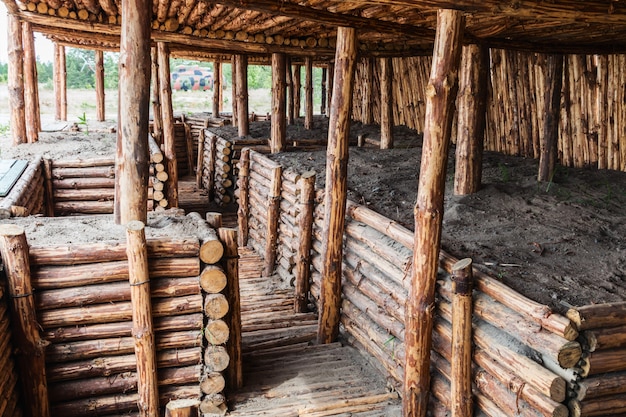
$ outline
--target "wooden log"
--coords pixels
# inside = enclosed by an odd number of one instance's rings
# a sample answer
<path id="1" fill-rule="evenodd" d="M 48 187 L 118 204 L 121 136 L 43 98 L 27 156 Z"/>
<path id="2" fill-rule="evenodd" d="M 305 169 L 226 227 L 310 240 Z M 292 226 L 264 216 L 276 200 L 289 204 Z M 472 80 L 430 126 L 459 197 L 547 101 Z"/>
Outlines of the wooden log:
<path id="1" fill-rule="evenodd" d="M 55 99 L 55 120 L 67 120 L 67 100 L 66 77 L 66 66 L 65 47 L 56 42 L 54 44 L 54 71 L 53 75 Z"/>
<path id="2" fill-rule="evenodd" d="M 194 417 L 198 415 L 200 401 L 196 399 L 178 399 L 176 400 L 172 400 L 168 402 L 165 408 L 165 417 Z"/>
<path id="3" fill-rule="evenodd" d="M 615 302 L 617 303 L 595 304 L 580 307 L 576 307 L 569 309 L 566 315 L 576 327 L 580 331 L 589 329 L 614 327 L 623 325 L 626 320 L 626 302 Z"/>
<path id="4" fill-rule="evenodd" d="M 96 106 L 96 121 L 105 121 L 105 88 L 104 82 L 105 78 L 104 69 L 104 54 L 102 50 L 95 50 L 95 74 Z"/>
<path id="5" fill-rule="evenodd" d="M 597 399 L 597 401 L 602 401 L 602 397 L 621 394 L 623 396 L 626 392 L 626 372 L 622 371 L 623 372 L 611 372 L 610 374 L 593 376 L 585 378 L 577 382 L 577 388 L 576 399 L 580 401 L 587 400 Z"/>
<path id="6" fill-rule="evenodd" d="M 208 264 L 213 264 L 219 261 L 222 257 L 224 253 L 224 247 L 219 239 L 216 231 L 209 226 L 199 213 L 195 212 L 191 212 L 187 216 L 197 221 L 198 229 L 197 235 L 201 242 L 199 256 L 202 261 Z"/>
<path id="7" fill-rule="evenodd" d="M 298 227 L 299 242 L 297 252 L 297 258 L 295 278 L 295 296 L 294 309 L 296 313 L 306 312 L 308 308 L 308 299 L 310 274 L 312 233 L 314 201 L 315 197 L 315 172 L 309 171 L 302 174 L 299 181 L 300 197 L 299 203 L 300 207 L 297 221 Z"/>
<path id="8" fill-rule="evenodd" d="M 57 190 L 62 189 L 81 189 L 104 188 L 114 188 L 115 182 L 113 178 L 85 177 L 87 178 L 79 178 L 57 179 L 51 180 L 51 187 Z M 51 167 L 50 177 L 52 178 L 53 169 Z"/>
<path id="9" fill-rule="evenodd" d="M 307 56 L 305 59 L 305 83 L 304 87 L 305 95 L 305 116 L 304 125 L 305 129 L 310 130 L 314 128 L 313 119 L 313 69 L 312 58 Z"/>
<path id="10" fill-rule="evenodd" d="M 287 55 L 286 59 L 285 72 L 286 87 L 287 91 L 286 114 L 286 121 L 288 125 L 293 125 L 295 121 L 294 116 L 295 97 L 294 96 L 294 86 L 292 68 L 291 57 Z"/>
<path id="11" fill-rule="evenodd" d="M 570 401 L 569 406 L 571 410 L 571 416 L 576 417 L 603 416 L 619 416 L 626 413 L 626 398 L 622 394 L 618 395 L 615 395 L 603 397 L 597 401 L 589 401 L 589 402 L 574 400 Z"/>
<path id="12" fill-rule="evenodd" d="M 160 96 L 163 127 L 163 134 L 164 156 L 167 163 L 167 169 L 168 177 L 166 185 L 167 199 L 171 207 L 178 207 L 178 165 L 176 151 L 176 146 L 174 120 L 172 105 L 171 91 L 170 70 L 169 60 L 170 54 L 168 44 L 162 42 L 158 42 L 159 76 Z"/>
<path id="13" fill-rule="evenodd" d="M 451 10 L 439 10 L 433 61 L 426 102 L 427 106 L 423 148 L 425 157 L 421 166 L 417 200 L 415 206 L 415 228 L 413 270 L 406 309 L 406 364 L 403 387 L 403 412 L 405 416 L 425 416 L 427 407 L 430 382 L 429 377 L 429 365 L 435 283 L 437 275 L 443 213 L 443 196 L 445 180 L 445 173 L 453 111 L 457 85 L 456 76 L 461 49 L 461 42 L 464 25 L 464 19 L 461 13 Z"/>
<path id="14" fill-rule="evenodd" d="M 588 355 L 580 366 L 581 370 L 580 374 L 583 378 L 592 375 L 596 375 L 608 372 L 617 372 L 626 370 L 626 348 L 616 348 L 614 349 L 602 350 L 593 352 Z"/>
<path id="15" fill-rule="evenodd" d="M 249 122 L 248 115 L 249 111 L 248 100 L 248 83 L 247 79 L 248 75 L 248 59 L 246 55 L 237 54 L 233 56 L 236 68 L 235 75 L 237 78 L 235 86 L 236 98 L 237 102 L 236 109 L 237 115 L 236 119 L 237 123 L 239 137 L 244 137 L 249 135 Z M 235 114 L 235 108 L 233 112 Z"/>
<path id="16" fill-rule="evenodd" d="M 272 54 L 272 110 L 271 123 L 270 146 L 271 153 L 275 153 L 282 152 L 286 147 L 287 138 L 286 137 L 286 101 L 285 97 L 286 91 L 286 82 L 285 78 L 286 64 L 286 57 L 284 53 L 277 52 Z"/>
<path id="17" fill-rule="evenodd" d="M 343 230 L 345 221 L 347 176 L 348 144 L 352 90 L 356 52 L 356 36 L 355 29 L 340 27 L 338 31 L 338 40 L 335 61 L 335 90 L 330 110 L 329 133 L 327 155 L 325 202 L 325 216 L 323 225 L 324 247 L 324 259 L 319 328 L 317 339 L 319 343 L 329 343 L 335 340 L 338 334 L 339 314 L 341 299 L 341 269 Z"/>
<path id="18" fill-rule="evenodd" d="M 50 416 L 44 350 L 47 343 L 40 337 L 32 291 L 28 249 L 28 245 L 24 231 L 21 227 L 4 223 L 0 228 L 0 252 L 5 272 L 7 276 L 13 322 L 13 333 L 16 342 L 18 366 L 20 370 L 22 385 L 22 392 L 28 412 L 34 416 Z"/>
<path id="19" fill-rule="evenodd" d="M 211 319 L 215 320 L 223 318 L 227 314 L 229 310 L 229 304 L 227 298 L 222 294 L 209 294 L 205 296 L 204 305 L 204 311 L 205 315 Z"/>
<path id="20" fill-rule="evenodd" d="M 18 16 L 10 13 L 7 15 L 8 31 L 8 85 L 10 116 L 10 121 L 12 141 L 13 146 L 27 142 L 25 103 L 24 88 L 24 66 L 23 68 L 24 54 L 22 36 L 22 24 Z"/>
<path id="21" fill-rule="evenodd" d="M 392 58 L 386 57 L 380 60 L 381 66 L 380 85 L 381 94 L 380 101 L 381 105 L 380 124 L 381 128 L 380 139 L 380 149 L 390 149 L 394 147 L 393 128 L 394 124 L 393 115 L 393 91 L 392 87 L 393 79 L 393 67 Z"/>
<path id="22" fill-rule="evenodd" d="M 301 98 L 301 65 L 297 64 L 293 66 L 292 78 L 294 93 L 294 119 L 300 118 Z"/>
<path id="23" fill-rule="evenodd" d="M 22 22 L 23 55 L 24 93 L 26 133 L 26 138 L 28 143 L 34 143 L 38 141 L 38 134 L 41 127 L 39 109 L 39 100 L 37 74 L 35 46 L 32 26 L 30 22 Z"/>
<path id="24" fill-rule="evenodd" d="M 67 178 L 115 178 L 115 173 L 113 165 L 103 167 L 83 168 L 58 168 L 55 162 L 55 166 L 52 172 L 53 179 L 60 180 Z"/>
<path id="25" fill-rule="evenodd" d="M 540 140 L 540 151 L 538 181 L 543 182 L 547 182 L 552 180 L 556 166 L 557 155 L 558 151 L 557 147 L 559 131 L 558 133 L 563 68 L 563 56 L 559 55 L 547 55 L 539 54 L 537 65 L 543 70 L 545 82 L 543 99 L 545 108 Z"/>
<path id="26" fill-rule="evenodd" d="M 201 130 L 198 137 L 198 151 L 196 173 L 196 185 L 198 189 L 203 189 L 203 180 L 202 176 L 204 167 L 204 155 L 205 135 L 205 131 Z"/>
<path id="27" fill-rule="evenodd" d="M 269 205 L 267 215 L 267 225 L 266 246 L 264 254 L 264 266 L 262 272 L 263 276 L 269 276 L 273 273 L 276 260 L 277 248 L 278 226 L 280 211 L 280 196 L 282 173 L 282 167 L 276 167 L 272 170 L 270 188 L 267 197 L 269 201 Z"/>
<path id="28" fill-rule="evenodd" d="M 248 229 L 249 231 L 248 219 L 250 215 L 249 208 L 249 174 L 250 152 L 249 148 L 242 149 L 239 165 L 238 187 L 239 191 L 239 200 L 237 216 L 239 231 L 239 238 L 238 245 L 242 247 L 246 246 L 248 241 Z"/>
<path id="29" fill-rule="evenodd" d="M 187 123 L 183 123 L 185 134 L 186 152 L 187 158 L 188 170 L 189 174 L 193 173 L 195 169 L 194 164 L 194 154 L 193 139 L 191 134 L 189 125 Z"/>
<path id="30" fill-rule="evenodd" d="M 58 202 L 63 202 L 70 201 L 74 202 L 85 201 L 111 201 L 114 197 L 114 188 L 91 188 L 89 189 L 81 189 L 77 190 L 73 189 L 57 189 L 54 193 L 54 199 Z"/>
<path id="31" fill-rule="evenodd" d="M 229 335 L 230 330 L 227 324 L 222 320 L 209 320 L 204 330 L 204 335 L 207 341 L 211 345 L 219 345 L 224 344 L 228 341 Z"/>
<path id="32" fill-rule="evenodd" d="M 451 384 L 452 408 L 452 416 L 471 417 L 473 407 L 471 381 L 472 345 L 472 290 L 473 286 L 472 269 L 472 259 L 466 258 L 453 265 L 453 277 L 452 334 L 452 356 Z"/>
<path id="33" fill-rule="evenodd" d="M 230 359 L 226 349 L 222 346 L 209 346 L 205 351 L 204 356 L 204 360 L 205 366 L 208 372 L 220 372 L 226 370 L 228 367 Z"/>
<path id="34" fill-rule="evenodd" d="M 45 215 L 49 217 L 54 217 L 55 213 L 54 212 L 53 182 L 52 179 L 52 159 L 42 159 L 43 167 L 43 171 L 45 183 L 44 195 L 45 199 Z"/>
<path id="35" fill-rule="evenodd" d="M 116 168 L 116 189 L 115 220 L 116 224 L 125 224 L 132 220 L 137 220 L 147 223 L 147 192 L 149 157 L 148 142 L 148 128 L 150 77 L 150 19 L 145 19 L 144 11 L 152 8 L 148 0 L 122 4 L 121 15 L 129 18 L 121 28 L 120 51 L 120 91 L 124 91 L 119 101 L 119 126 L 117 139 Z"/>
<path id="36" fill-rule="evenodd" d="M 224 243 L 225 249 L 224 268 L 228 278 L 228 283 L 225 292 L 230 308 L 230 313 L 227 317 L 227 323 L 231 333 L 227 347 L 230 360 L 227 373 L 228 377 L 228 385 L 231 390 L 240 389 L 243 385 L 242 356 L 242 338 L 240 294 L 239 279 L 239 257 L 237 241 L 237 230 L 229 228 L 219 228 L 219 234 L 220 238 Z"/>
<path id="37" fill-rule="evenodd" d="M 489 54 L 487 48 L 473 44 L 463 46 L 461 62 L 461 70 L 459 82 L 459 98 L 457 124 L 457 141 L 454 191 L 455 195 L 465 195 L 477 192 L 481 186 L 483 145 L 485 132 L 487 95 L 488 89 L 487 79 L 489 64 Z"/>
<path id="38" fill-rule="evenodd" d="M 23 197 L 36 192 L 38 192 L 31 187 L 36 186 L 36 179 L 41 169 L 42 161 L 42 157 L 38 156 L 28 163 L 28 165 L 7 196 L 0 201 L 0 215 L 6 217 L 10 217 L 11 206 L 19 205 Z"/>
<path id="39" fill-rule="evenodd" d="M 153 125 L 152 135 L 154 140 L 159 143 L 163 143 L 163 127 L 161 103 L 160 97 L 159 72 L 158 50 L 156 46 L 151 46 L 151 74 L 152 86 L 151 99 L 152 103 Z M 150 144 L 151 155 L 153 148 Z M 154 161 L 158 163 L 162 161 Z"/>
<path id="40" fill-rule="evenodd" d="M 163 162 L 164 161 L 164 157 L 159 146 L 152 135 L 149 135 L 148 140 L 149 149 L 150 153 L 150 162 L 154 164 L 159 164 Z"/>
<path id="41" fill-rule="evenodd" d="M 211 372 L 204 374 L 201 378 L 200 383 L 200 387 L 201 391 L 205 394 L 212 394 L 219 393 L 223 391 L 225 387 L 225 380 L 221 372 Z"/>
<path id="42" fill-rule="evenodd" d="M 591 353 L 597 350 L 602 350 L 616 348 L 622 348 L 626 347 L 626 326 L 622 326 L 618 327 L 601 328 L 585 331 L 582 334 L 587 343 L 588 348 Z"/>
<path id="43" fill-rule="evenodd" d="M 204 268 L 200 276 L 200 285 L 202 289 L 208 293 L 213 294 L 221 292 L 225 288 L 227 284 L 227 279 L 226 275 L 224 271 L 220 266 L 216 265 L 208 265 L 204 267 Z"/>
<path id="44" fill-rule="evenodd" d="M 214 74 L 213 81 L 213 87 L 212 110 L 212 117 L 219 117 L 219 113 L 221 105 L 221 98 L 220 93 L 222 89 L 222 70 L 221 63 L 219 60 L 215 60 L 213 64 L 213 70 Z"/>

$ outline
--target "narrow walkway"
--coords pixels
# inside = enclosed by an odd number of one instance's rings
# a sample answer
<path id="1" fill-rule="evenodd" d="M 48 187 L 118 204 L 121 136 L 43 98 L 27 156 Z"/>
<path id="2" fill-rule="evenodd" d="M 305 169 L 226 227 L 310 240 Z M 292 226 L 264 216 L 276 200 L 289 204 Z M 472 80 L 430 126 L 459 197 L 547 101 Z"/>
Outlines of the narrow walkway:
<path id="1" fill-rule="evenodd" d="M 240 251 L 240 282 L 243 330 L 244 386 L 240 391 L 229 396 L 229 416 L 281 416 L 288 417 L 357 416 L 364 417 L 383 416 L 387 417 L 400 416 L 401 406 L 397 394 L 387 390 L 384 378 L 373 369 L 359 352 L 351 347 L 336 343 L 325 345 L 313 345 L 316 334 L 317 320 L 315 313 L 297 314 L 293 313 L 293 288 L 283 287 L 272 277 L 260 277 L 261 259 L 250 250 L 243 247 Z"/>

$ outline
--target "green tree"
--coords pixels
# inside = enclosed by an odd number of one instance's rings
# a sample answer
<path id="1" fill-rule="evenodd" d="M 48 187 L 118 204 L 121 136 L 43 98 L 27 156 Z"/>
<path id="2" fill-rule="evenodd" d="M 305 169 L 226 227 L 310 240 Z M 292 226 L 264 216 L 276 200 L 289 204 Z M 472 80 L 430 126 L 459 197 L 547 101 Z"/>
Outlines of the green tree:
<path id="1" fill-rule="evenodd" d="M 53 66 L 51 62 L 41 62 L 37 61 L 37 75 L 38 83 L 43 84 L 48 84 L 52 83 L 53 77 Z"/>
<path id="2" fill-rule="evenodd" d="M 95 88 L 95 51 L 75 48 L 66 48 L 66 63 L 67 85 L 68 88 Z"/>
<path id="3" fill-rule="evenodd" d="M 105 76 L 104 81 L 106 89 L 114 89 L 118 88 L 119 78 L 119 53 L 115 52 L 104 52 L 104 74 Z"/>

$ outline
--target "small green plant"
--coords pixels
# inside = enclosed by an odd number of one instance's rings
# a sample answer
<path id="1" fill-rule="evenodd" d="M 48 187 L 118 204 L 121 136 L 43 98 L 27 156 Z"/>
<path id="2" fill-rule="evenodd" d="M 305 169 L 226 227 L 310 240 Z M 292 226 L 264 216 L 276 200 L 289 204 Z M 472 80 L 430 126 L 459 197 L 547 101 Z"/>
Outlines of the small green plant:
<path id="1" fill-rule="evenodd" d="M 502 180 L 505 183 L 510 181 L 511 179 L 511 174 L 509 168 L 505 165 L 500 163 L 498 166 Z"/>
<path id="2" fill-rule="evenodd" d="M 78 125 L 84 126 L 85 134 L 88 134 L 89 132 L 89 128 L 86 114 L 84 111 L 82 116 L 78 116 Z"/>
<path id="3" fill-rule="evenodd" d="M 0 135 L 3 135 L 8 134 L 8 133 L 10 129 L 10 125 L 8 124 L 0 124 Z"/>

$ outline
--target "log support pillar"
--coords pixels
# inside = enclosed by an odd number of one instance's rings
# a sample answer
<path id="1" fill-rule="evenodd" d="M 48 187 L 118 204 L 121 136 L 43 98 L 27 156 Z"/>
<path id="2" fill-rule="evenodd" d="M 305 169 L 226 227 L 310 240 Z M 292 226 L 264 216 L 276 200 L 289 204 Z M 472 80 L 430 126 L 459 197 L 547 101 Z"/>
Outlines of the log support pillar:
<path id="1" fill-rule="evenodd" d="M 374 123 L 373 102 L 373 84 L 374 62 L 374 58 L 364 58 L 363 90 L 362 99 L 363 119 L 362 123 L 365 125 L 370 125 Z M 383 110 L 384 102 L 381 102 L 381 114 Z M 383 87 L 381 84 L 381 90 Z"/>
<path id="2" fill-rule="evenodd" d="M 545 112 L 544 123 L 541 130 L 540 145 L 540 153 L 538 179 L 539 182 L 548 182 L 552 180 L 557 160 L 557 154 L 558 132 L 560 108 L 560 99 L 562 83 L 563 63 L 564 59 L 562 55 L 549 55 L 539 54 L 538 59 L 538 65 L 543 69 L 545 90 L 544 91 Z"/>
<path id="3" fill-rule="evenodd" d="M 287 55 L 285 67 L 287 96 L 286 110 L 287 124 L 292 126 L 294 123 L 294 87 L 292 69 L 291 62 L 291 58 Z"/>
<path id="4" fill-rule="evenodd" d="M 148 125 L 149 121 L 150 89 L 150 43 L 151 23 L 149 19 L 145 19 L 145 10 L 152 10 L 152 0 L 124 0 L 122 4 L 122 17 L 120 48 L 120 91 L 124 92 L 119 99 L 119 123 L 116 158 L 115 223 L 126 224 L 133 219 L 147 223 L 147 205 L 149 165 Z"/>
<path id="5" fill-rule="evenodd" d="M 281 53 L 272 53 L 272 104 L 271 123 L 270 152 L 275 153 L 283 151 L 286 145 L 286 110 L 285 101 L 286 84 L 285 80 L 286 62 L 285 54 Z"/>
<path id="6" fill-rule="evenodd" d="M 330 107 L 332 100 L 333 89 L 334 77 L 334 66 L 333 62 L 328 64 L 327 86 L 327 102 Z"/>
<path id="7" fill-rule="evenodd" d="M 247 81 L 248 63 L 248 59 L 246 55 L 235 55 L 236 77 L 237 77 L 236 88 L 236 98 L 237 102 L 236 106 L 238 134 L 241 138 L 249 135 L 248 99 L 248 85 Z"/>
<path id="8" fill-rule="evenodd" d="M 54 71 L 53 75 L 54 83 L 55 105 L 55 120 L 66 121 L 67 119 L 67 100 L 66 77 L 66 64 L 65 47 L 56 43 L 54 45 Z"/>
<path id="9" fill-rule="evenodd" d="M 30 22 L 24 22 L 22 25 L 22 36 L 24 55 L 24 88 L 26 135 L 28 143 L 34 143 L 38 141 L 38 134 L 41 128 L 39 102 L 38 85 L 35 46 L 34 41 L 34 36 Z"/>
<path id="10" fill-rule="evenodd" d="M 392 91 L 393 69 L 392 58 L 387 57 L 380 60 L 381 68 L 381 79 L 380 84 L 381 92 L 380 101 L 381 105 L 380 124 L 381 128 L 380 139 L 380 149 L 392 149 L 394 144 L 393 137 L 393 95 Z"/>
<path id="11" fill-rule="evenodd" d="M 426 93 L 426 106 L 423 147 L 417 198 L 414 210 L 415 216 L 415 226 L 413 267 L 405 315 L 406 330 L 405 339 L 405 372 L 403 384 L 403 416 L 408 417 L 424 417 L 427 411 L 430 386 L 430 353 L 432 342 L 432 334 L 435 285 L 439 263 L 446 165 L 457 89 L 457 74 L 462 46 L 461 45 L 464 23 L 463 13 L 455 10 L 439 10 L 431 73 Z"/>
<path id="12" fill-rule="evenodd" d="M 178 207 L 178 173 L 175 138 L 174 117 L 172 103 L 170 73 L 170 53 L 169 46 L 163 42 L 157 43 L 158 53 L 158 64 L 162 123 L 163 127 L 163 138 L 164 156 L 166 161 L 168 177 L 166 184 L 166 196 L 169 207 Z"/>
<path id="13" fill-rule="evenodd" d="M 271 276 L 274 272 L 277 254 L 277 248 L 280 212 L 280 204 L 282 184 L 282 167 L 279 166 L 271 169 L 271 173 L 269 195 L 269 202 L 267 214 L 267 227 L 266 244 L 264 258 L 263 276 Z"/>
<path id="14" fill-rule="evenodd" d="M 321 87 L 320 91 L 321 95 L 321 103 L 320 112 L 322 115 L 326 115 L 327 97 L 327 73 L 328 71 L 326 67 L 322 67 Z"/>
<path id="15" fill-rule="evenodd" d="M 301 65 L 293 65 L 293 74 L 292 79 L 294 86 L 294 120 L 300 118 L 301 110 L 300 112 L 301 106 Z"/>
<path id="16" fill-rule="evenodd" d="M 331 343 L 336 339 L 339 329 L 341 297 L 342 257 L 343 236 L 347 198 L 347 177 L 348 149 L 353 80 L 356 57 L 356 33 L 355 28 L 339 27 L 336 46 L 333 101 L 331 102 L 327 151 L 326 181 L 324 202 L 325 208 L 323 227 L 323 241 L 322 256 L 323 260 L 319 320 L 317 339 L 318 343 Z"/>
<path id="17" fill-rule="evenodd" d="M 457 129 L 456 164 L 455 171 L 454 191 L 455 195 L 465 195 L 477 192 L 481 186 L 483 148 L 486 119 L 486 107 L 488 80 L 489 58 L 487 48 L 479 45 L 465 45 L 462 52 L 459 86 Z"/>
<path id="18" fill-rule="evenodd" d="M 304 125 L 305 129 L 309 130 L 313 129 L 313 78 L 312 57 L 305 57 L 305 118 Z"/>
<path id="19" fill-rule="evenodd" d="M 152 98 L 153 130 L 152 129 L 153 136 L 158 145 L 163 143 L 163 128 L 162 113 L 160 95 L 159 70 L 158 57 L 158 51 L 157 47 L 151 47 L 151 72 L 152 90 L 151 94 Z"/>
<path id="20" fill-rule="evenodd" d="M 299 195 L 299 213 L 297 218 L 299 242 L 297 253 L 297 261 L 295 277 L 295 298 L 294 309 L 296 313 L 303 313 L 307 311 L 309 288 L 310 271 L 312 240 L 312 230 L 314 211 L 315 189 L 315 183 L 316 177 L 314 171 L 309 171 L 302 174 L 298 182 L 300 194 Z"/>
<path id="21" fill-rule="evenodd" d="M 0 252 L 8 283 L 14 342 L 16 346 L 18 364 L 26 415 L 41 417 L 49 417 L 50 413 L 45 363 L 45 347 L 47 342 L 40 338 L 31 281 L 29 248 L 24 230 L 17 225 L 3 224 L 0 228 Z"/>
<path id="22" fill-rule="evenodd" d="M 222 68 L 220 61 L 216 60 L 213 66 L 214 69 L 213 74 L 213 87 L 212 110 L 212 116 L 215 118 L 219 117 L 221 105 L 222 74 L 221 68 Z"/>
<path id="23" fill-rule="evenodd" d="M 96 67 L 95 71 L 95 75 L 96 103 L 96 117 L 97 121 L 105 121 L 105 103 L 104 68 L 104 54 L 102 50 L 95 50 L 95 61 Z"/>
<path id="24" fill-rule="evenodd" d="M 10 127 L 13 145 L 27 143 L 26 122 L 26 115 L 24 89 L 24 53 L 22 37 L 22 24 L 17 16 L 12 14 L 7 14 L 8 26 L 8 86 L 10 113 Z"/>
<path id="25" fill-rule="evenodd" d="M 232 112 L 231 110 L 232 118 L 232 125 L 235 126 L 239 124 L 237 120 L 238 116 L 237 107 L 238 103 L 236 94 L 237 90 L 237 80 L 238 82 L 237 72 L 236 57 L 234 54 L 231 59 L 231 102 Z"/>
<path id="26" fill-rule="evenodd" d="M 249 204 L 249 176 L 250 154 L 250 148 L 244 148 L 241 152 L 239 167 L 238 183 L 239 195 L 238 215 L 239 243 L 239 247 L 245 247 L 248 242 L 250 209 Z"/>

